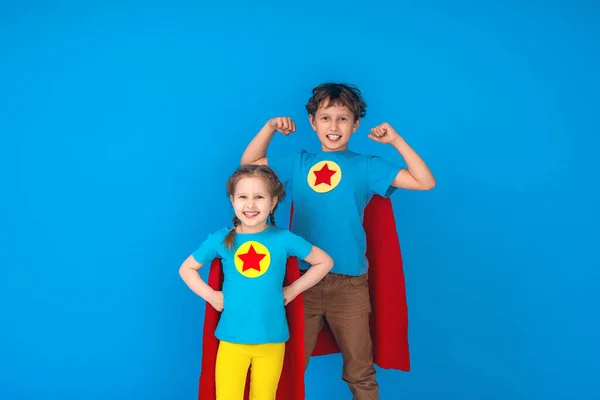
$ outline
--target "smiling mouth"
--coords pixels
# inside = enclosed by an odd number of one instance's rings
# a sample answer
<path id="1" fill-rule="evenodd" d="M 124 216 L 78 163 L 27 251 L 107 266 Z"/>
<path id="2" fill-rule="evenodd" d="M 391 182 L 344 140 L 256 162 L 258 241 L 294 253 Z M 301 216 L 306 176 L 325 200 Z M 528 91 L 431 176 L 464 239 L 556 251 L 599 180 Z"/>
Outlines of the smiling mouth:
<path id="1" fill-rule="evenodd" d="M 341 139 L 341 135 L 337 135 L 329 134 L 325 136 L 331 141 L 339 141 L 337 140 Z"/>
<path id="2" fill-rule="evenodd" d="M 244 214 L 244 216 L 248 218 L 253 218 L 259 215 L 259 211 L 246 211 L 242 213 Z"/>

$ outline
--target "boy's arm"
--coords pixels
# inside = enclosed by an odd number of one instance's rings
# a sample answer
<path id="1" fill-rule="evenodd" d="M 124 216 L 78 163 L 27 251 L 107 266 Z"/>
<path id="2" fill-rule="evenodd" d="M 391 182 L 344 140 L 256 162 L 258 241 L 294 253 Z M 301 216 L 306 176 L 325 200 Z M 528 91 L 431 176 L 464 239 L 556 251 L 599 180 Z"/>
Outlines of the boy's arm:
<path id="1" fill-rule="evenodd" d="M 295 124 L 292 119 L 285 117 L 277 117 L 268 121 L 249 144 L 243 154 L 240 163 L 243 164 L 267 164 L 266 152 L 268 147 L 276 132 L 278 131 L 286 135 L 295 132 Z"/>
<path id="2" fill-rule="evenodd" d="M 391 144 L 400 154 L 406 162 L 407 169 L 401 169 L 395 178 L 392 183 L 393 187 L 411 190 L 429 190 L 435 187 L 436 183 L 434 176 L 424 161 L 396 131 L 387 123 L 383 123 L 376 127 L 371 129 L 370 138 L 380 143 L 387 144 Z"/>

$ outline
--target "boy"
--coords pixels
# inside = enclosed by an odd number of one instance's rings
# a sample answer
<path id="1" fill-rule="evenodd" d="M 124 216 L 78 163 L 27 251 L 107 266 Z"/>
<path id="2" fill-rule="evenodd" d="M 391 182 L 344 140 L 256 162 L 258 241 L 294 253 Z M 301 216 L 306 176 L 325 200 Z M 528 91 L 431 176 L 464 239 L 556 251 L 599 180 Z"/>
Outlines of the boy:
<path id="1" fill-rule="evenodd" d="M 266 158 L 266 151 L 276 131 L 287 135 L 295 131 L 295 124 L 290 118 L 280 117 L 269 120 L 248 146 L 241 159 L 241 163 L 268 164 L 278 175 L 282 182 L 292 187 L 294 208 L 292 231 L 329 253 L 335 262 L 330 274 L 317 285 L 303 294 L 305 310 L 305 352 L 306 366 L 315 347 L 318 334 L 327 320 L 341 351 L 344 362 L 342 378 L 347 382 L 355 400 L 379 400 L 369 328 L 370 299 L 367 280 L 366 239 L 362 224 L 365 207 L 373 195 L 388 197 L 398 188 L 414 190 L 431 190 L 435 185 L 435 179 L 424 161 L 388 123 L 383 123 L 372 129 L 368 137 L 379 143 L 392 145 L 404 159 L 407 169 L 399 168 L 375 156 L 362 155 L 348 150 L 348 142 L 366 114 L 366 104 L 357 88 L 348 84 L 326 83 L 315 87 L 306 107 L 311 125 L 321 143 L 322 152 L 310 154 L 304 151 L 288 155 Z M 307 269 L 302 262 L 299 268 Z"/>

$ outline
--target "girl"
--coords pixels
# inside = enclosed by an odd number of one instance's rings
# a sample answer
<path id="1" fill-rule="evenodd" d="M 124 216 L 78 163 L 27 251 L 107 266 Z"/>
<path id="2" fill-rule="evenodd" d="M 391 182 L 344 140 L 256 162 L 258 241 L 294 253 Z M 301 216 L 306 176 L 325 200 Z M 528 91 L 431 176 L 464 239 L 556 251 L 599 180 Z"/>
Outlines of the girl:
<path id="1" fill-rule="evenodd" d="M 318 283 L 332 269 L 333 261 L 326 253 L 289 231 L 275 227 L 274 214 L 278 203 L 285 198 L 284 186 L 269 166 L 243 165 L 228 180 L 226 188 L 234 209 L 233 228 L 224 228 L 210 235 L 193 254 L 188 257 L 180 267 L 180 275 L 189 288 L 222 313 L 215 334 L 220 341 L 216 363 L 216 386 L 217 400 L 243 400 L 248 368 L 252 365 L 252 373 L 250 385 L 250 398 L 257 400 L 271 400 L 275 398 L 284 358 L 285 342 L 290 338 L 284 307 L 301 293 Z M 222 292 L 214 290 L 201 279 L 198 270 L 217 257 L 222 259 L 224 279 Z M 292 255 L 311 264 L 311 268 L 291 285 L 282 289 L 287 259 Z"/>

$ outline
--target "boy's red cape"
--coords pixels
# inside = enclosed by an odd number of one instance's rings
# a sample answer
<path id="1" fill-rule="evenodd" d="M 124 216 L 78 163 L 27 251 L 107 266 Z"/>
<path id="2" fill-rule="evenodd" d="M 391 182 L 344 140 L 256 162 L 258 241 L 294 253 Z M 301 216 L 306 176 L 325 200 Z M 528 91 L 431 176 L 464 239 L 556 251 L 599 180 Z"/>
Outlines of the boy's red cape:
<path id="1" fill-rule="evenodd" d="M 372 311 L 371 316 L 371 332 L 375 364 L 384 369 L 410 370 L 410 362 L 408 344 L 408 314 L 403 265 L 396 225 L 391 202 L 389 198 L 374 196 L 366 208 L 363 223 L 367 239 L 367 256 L 369 263 L 368 277 L 369 281 Z M 286 344 L 284 365 L 277 392 L 277 400 L 305 400 L 304 381 L 304 325 L 303 304 L 299 296 L 285 308 L 291 337 Z M 218 341 L 214 335 L 220 314 L 207 303 L 205 316 L 202 357 L 202 367 L 199 385 L 199 400 L 215 400 L 215 366 L 218 347 Z M 319 336 L 313 356 L 336 353 L 340 351 L 329 328 L 326 323 Z M 210 266 L 208 283 L 214 290 L 222 290 L 223 274 L 220 259 L 215 259 Z M 300 277 L 297 258 L 288 258 L 284 286 L 288 285 Z M 250 375 L 248 375 L 245 399 L 248 399 Z"/>

